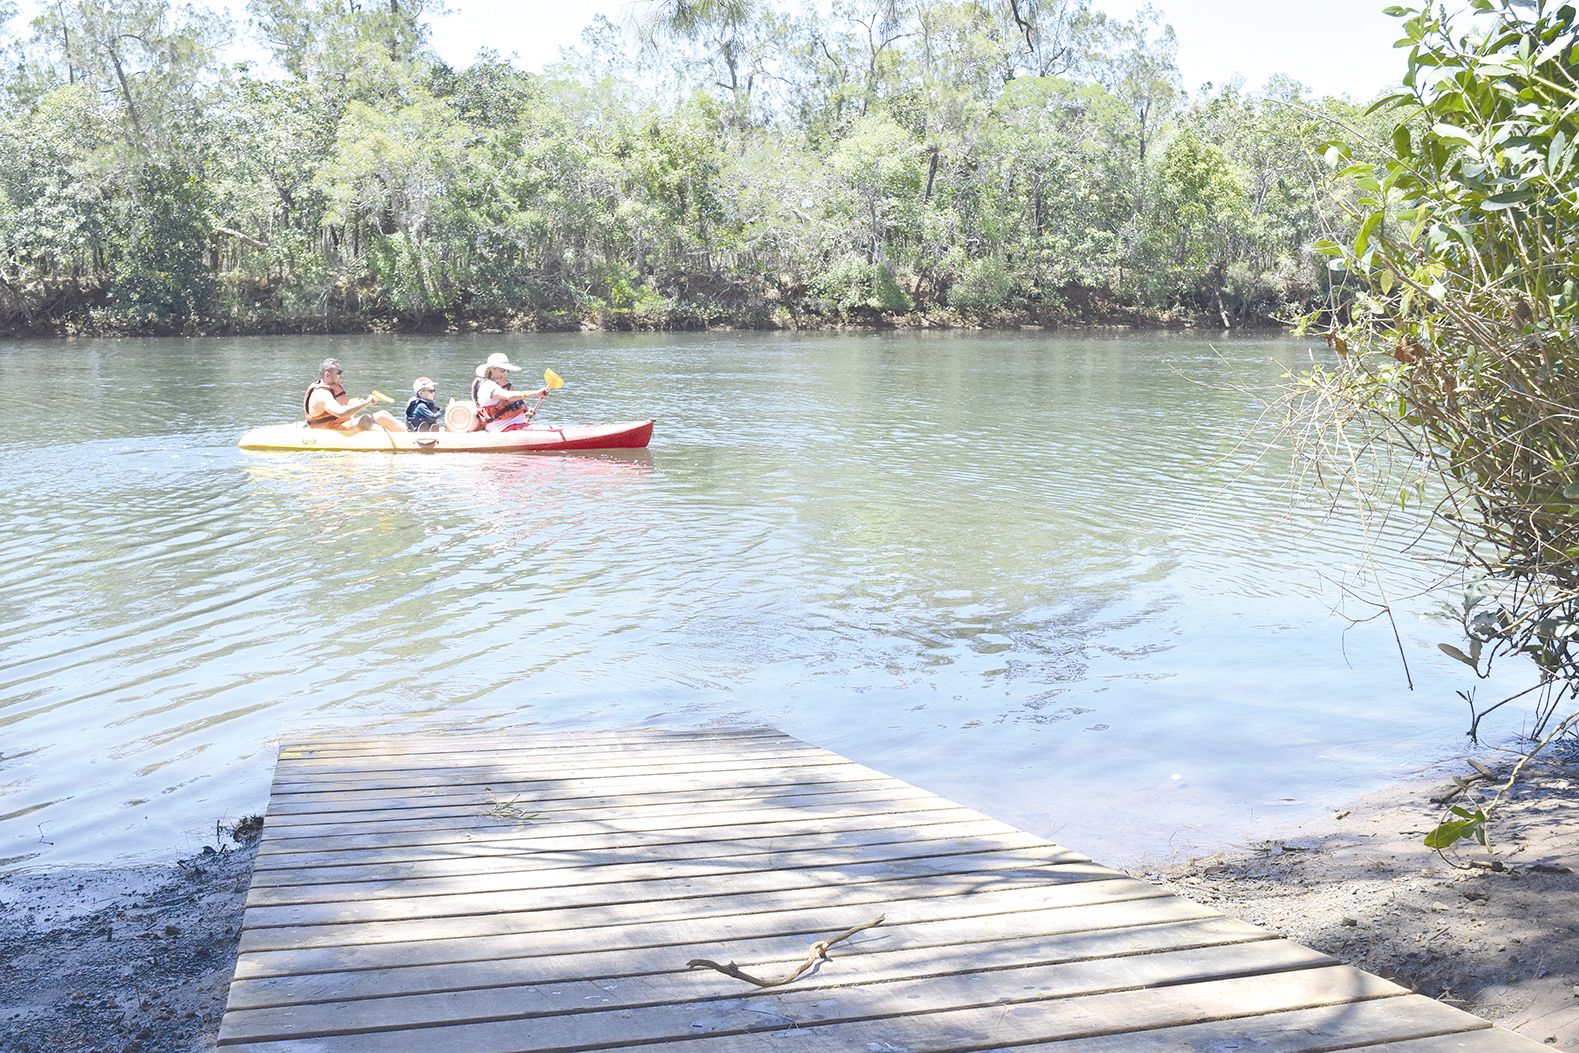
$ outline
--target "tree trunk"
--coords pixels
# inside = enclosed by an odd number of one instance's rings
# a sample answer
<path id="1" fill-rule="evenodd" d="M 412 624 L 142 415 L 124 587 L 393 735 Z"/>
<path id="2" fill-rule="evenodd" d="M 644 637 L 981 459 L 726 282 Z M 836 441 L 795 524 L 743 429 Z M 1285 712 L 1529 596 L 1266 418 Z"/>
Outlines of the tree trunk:
<path id="1" fill-rule="evenodd" d="M 134 99 L 129 87 L 118 52 L 112 45 L 104 45 L 110 56 L 120 88 L 128 109 L 128 116 L 137 140 L 140 144 L 144 138 Z"/>

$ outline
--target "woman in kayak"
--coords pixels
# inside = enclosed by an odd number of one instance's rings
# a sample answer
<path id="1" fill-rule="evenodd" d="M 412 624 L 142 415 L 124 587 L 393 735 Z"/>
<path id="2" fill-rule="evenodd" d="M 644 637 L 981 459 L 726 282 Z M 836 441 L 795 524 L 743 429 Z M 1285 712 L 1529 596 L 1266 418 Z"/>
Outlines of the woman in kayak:
<path id="1" fill-rule="evenodd" d="M 321 364 L 319 380 L 308 388 L 304 397 L 304 413 L 309 427 L 348 430 L 364 430 L 374 427 L 382 427 L 389 431 L 405 431 L 404 426 L 391 415 L 383 411 L 357 416 L 360 411 L 375 403 L 375 399 L 370 396 L 362 399 L 348 400 L 342 384 L 344 370 L 337 358 L 328 358 Z"/>
<path id="2" fill-rule="evenodd" d="M 540 398 L 547 395 L 547 388 L 530 391 L 518 391 L 509 386 L 509 374 L 522 368 L 511 363 L 505 353 L 494 353 L 476 369 L 476 378 L 472 386 L 472 401 L 476 405 L 478 425 L 489 431 L 508 431 L 526 427 L 531 415 L 524 400 L 530 397 Z"/>

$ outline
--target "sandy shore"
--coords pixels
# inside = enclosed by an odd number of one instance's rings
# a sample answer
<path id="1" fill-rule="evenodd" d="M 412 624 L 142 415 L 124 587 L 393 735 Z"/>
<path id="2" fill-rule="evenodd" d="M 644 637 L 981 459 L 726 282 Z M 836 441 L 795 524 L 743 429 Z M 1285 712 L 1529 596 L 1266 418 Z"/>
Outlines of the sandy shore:
<path id="1" fill-rule="evenodd" d="M 1440 767 L 1353 804 L 1348 810 L 1246 849 L 1133 870 L 1138 875 L 1561 1049 L 1579 1049 L 1579 749 L 1562 759 L 1540 765 L 1495 825 L 1492 854 L 1478 847 L 1441 856 L 1420 844 L 1445 807 L 1430 800 L 1451 788 L 1450 776 L 1474 774 L 1463 762 Z M 233 967 L 254 844 L 227 844 L 166 867 L 49 873 L 0 879 L 0 1052 L 59 1053 L 64 1050 L 169 1053 L 213 1049 Z M 1482 754 L 1478 759 L 1500 771 L 1510 762 Z"/>
<path id="2" fill-rule="evenodd" d="M 1491 853 L 1477 845 L 1440 854 L 1423 846 L 1421 838 L 1443 820 L 1454 778 L 1477 774 L 1465 761 L 1441 765 L 1357 802 L 1344 811 L 1250 848 L 1135 871 L 1182 894 L 1560 1049 L 1579 1049 L 1579 750 L 1569 749 L 1563 757 L 1535 765 L 1493 822 Z M 1481 753 L 1474 758 L 1505 779 L 1514 758 Z"/>

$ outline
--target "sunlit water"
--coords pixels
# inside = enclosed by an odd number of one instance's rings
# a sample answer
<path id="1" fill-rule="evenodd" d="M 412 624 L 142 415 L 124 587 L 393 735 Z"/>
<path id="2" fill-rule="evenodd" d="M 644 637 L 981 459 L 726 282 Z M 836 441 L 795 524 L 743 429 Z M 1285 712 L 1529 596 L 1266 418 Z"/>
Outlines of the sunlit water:
<path id="1" fill-rule="evenodd" d="M 1075 338 L 1043 335 L 595 335 L 30 342 L 0 346 L 0 377 L 12 411 L 0 417 L 6 502 L 0 514 L 0 867 L 114 863 L 167 857 L 213 839 L 216 821 L 263 809 L 277 740 L 315 729 L 537 729 L 768 724 L 1114 863 L 1224 847 L 1337 803 L 1462 744 L 1464 670 L 1434 649 L 1452 630 L 1418 618 L 1429 603 L 1411 599 L 1399 624 L 1417 687 L 1410 692 L 1386 621 L 1348 628 L 1331 581 L 1365 562 L 1365 531 L 1291 494 L 1289 457 L 1257 423 L 1283 371 L 1307 360 L 1299 340 L 1140 336 Z M 462 395 L 474 365 L 495 350 L 568 379 L 544 412 L 555 421 L 659 420 L 651 450 L 625 455 L 513 456 L 242 453 L 235 442 L 247 425 L 292 419 L 321 357 L 340 355 L 351 391 L 405 392 L 421 372 L 440 378 L 441 397 Z M 1405 558 L 1386 556 L 1382 571 L 1400 595 L 1422 574 Z"/>

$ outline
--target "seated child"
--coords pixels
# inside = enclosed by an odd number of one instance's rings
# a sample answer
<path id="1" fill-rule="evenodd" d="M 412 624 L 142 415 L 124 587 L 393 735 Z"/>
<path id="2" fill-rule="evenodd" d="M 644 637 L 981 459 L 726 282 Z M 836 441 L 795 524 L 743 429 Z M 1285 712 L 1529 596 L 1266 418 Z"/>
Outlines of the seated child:
<path id="1" fill-rule="evenodd" d="M 405 407 L 405 416 L 407 431 L 430 431 L 440 428 L 444 415 L 434 399 L 436 385 L 429 377 L 419 377 L 413 384 L 414 395 Z"/>

